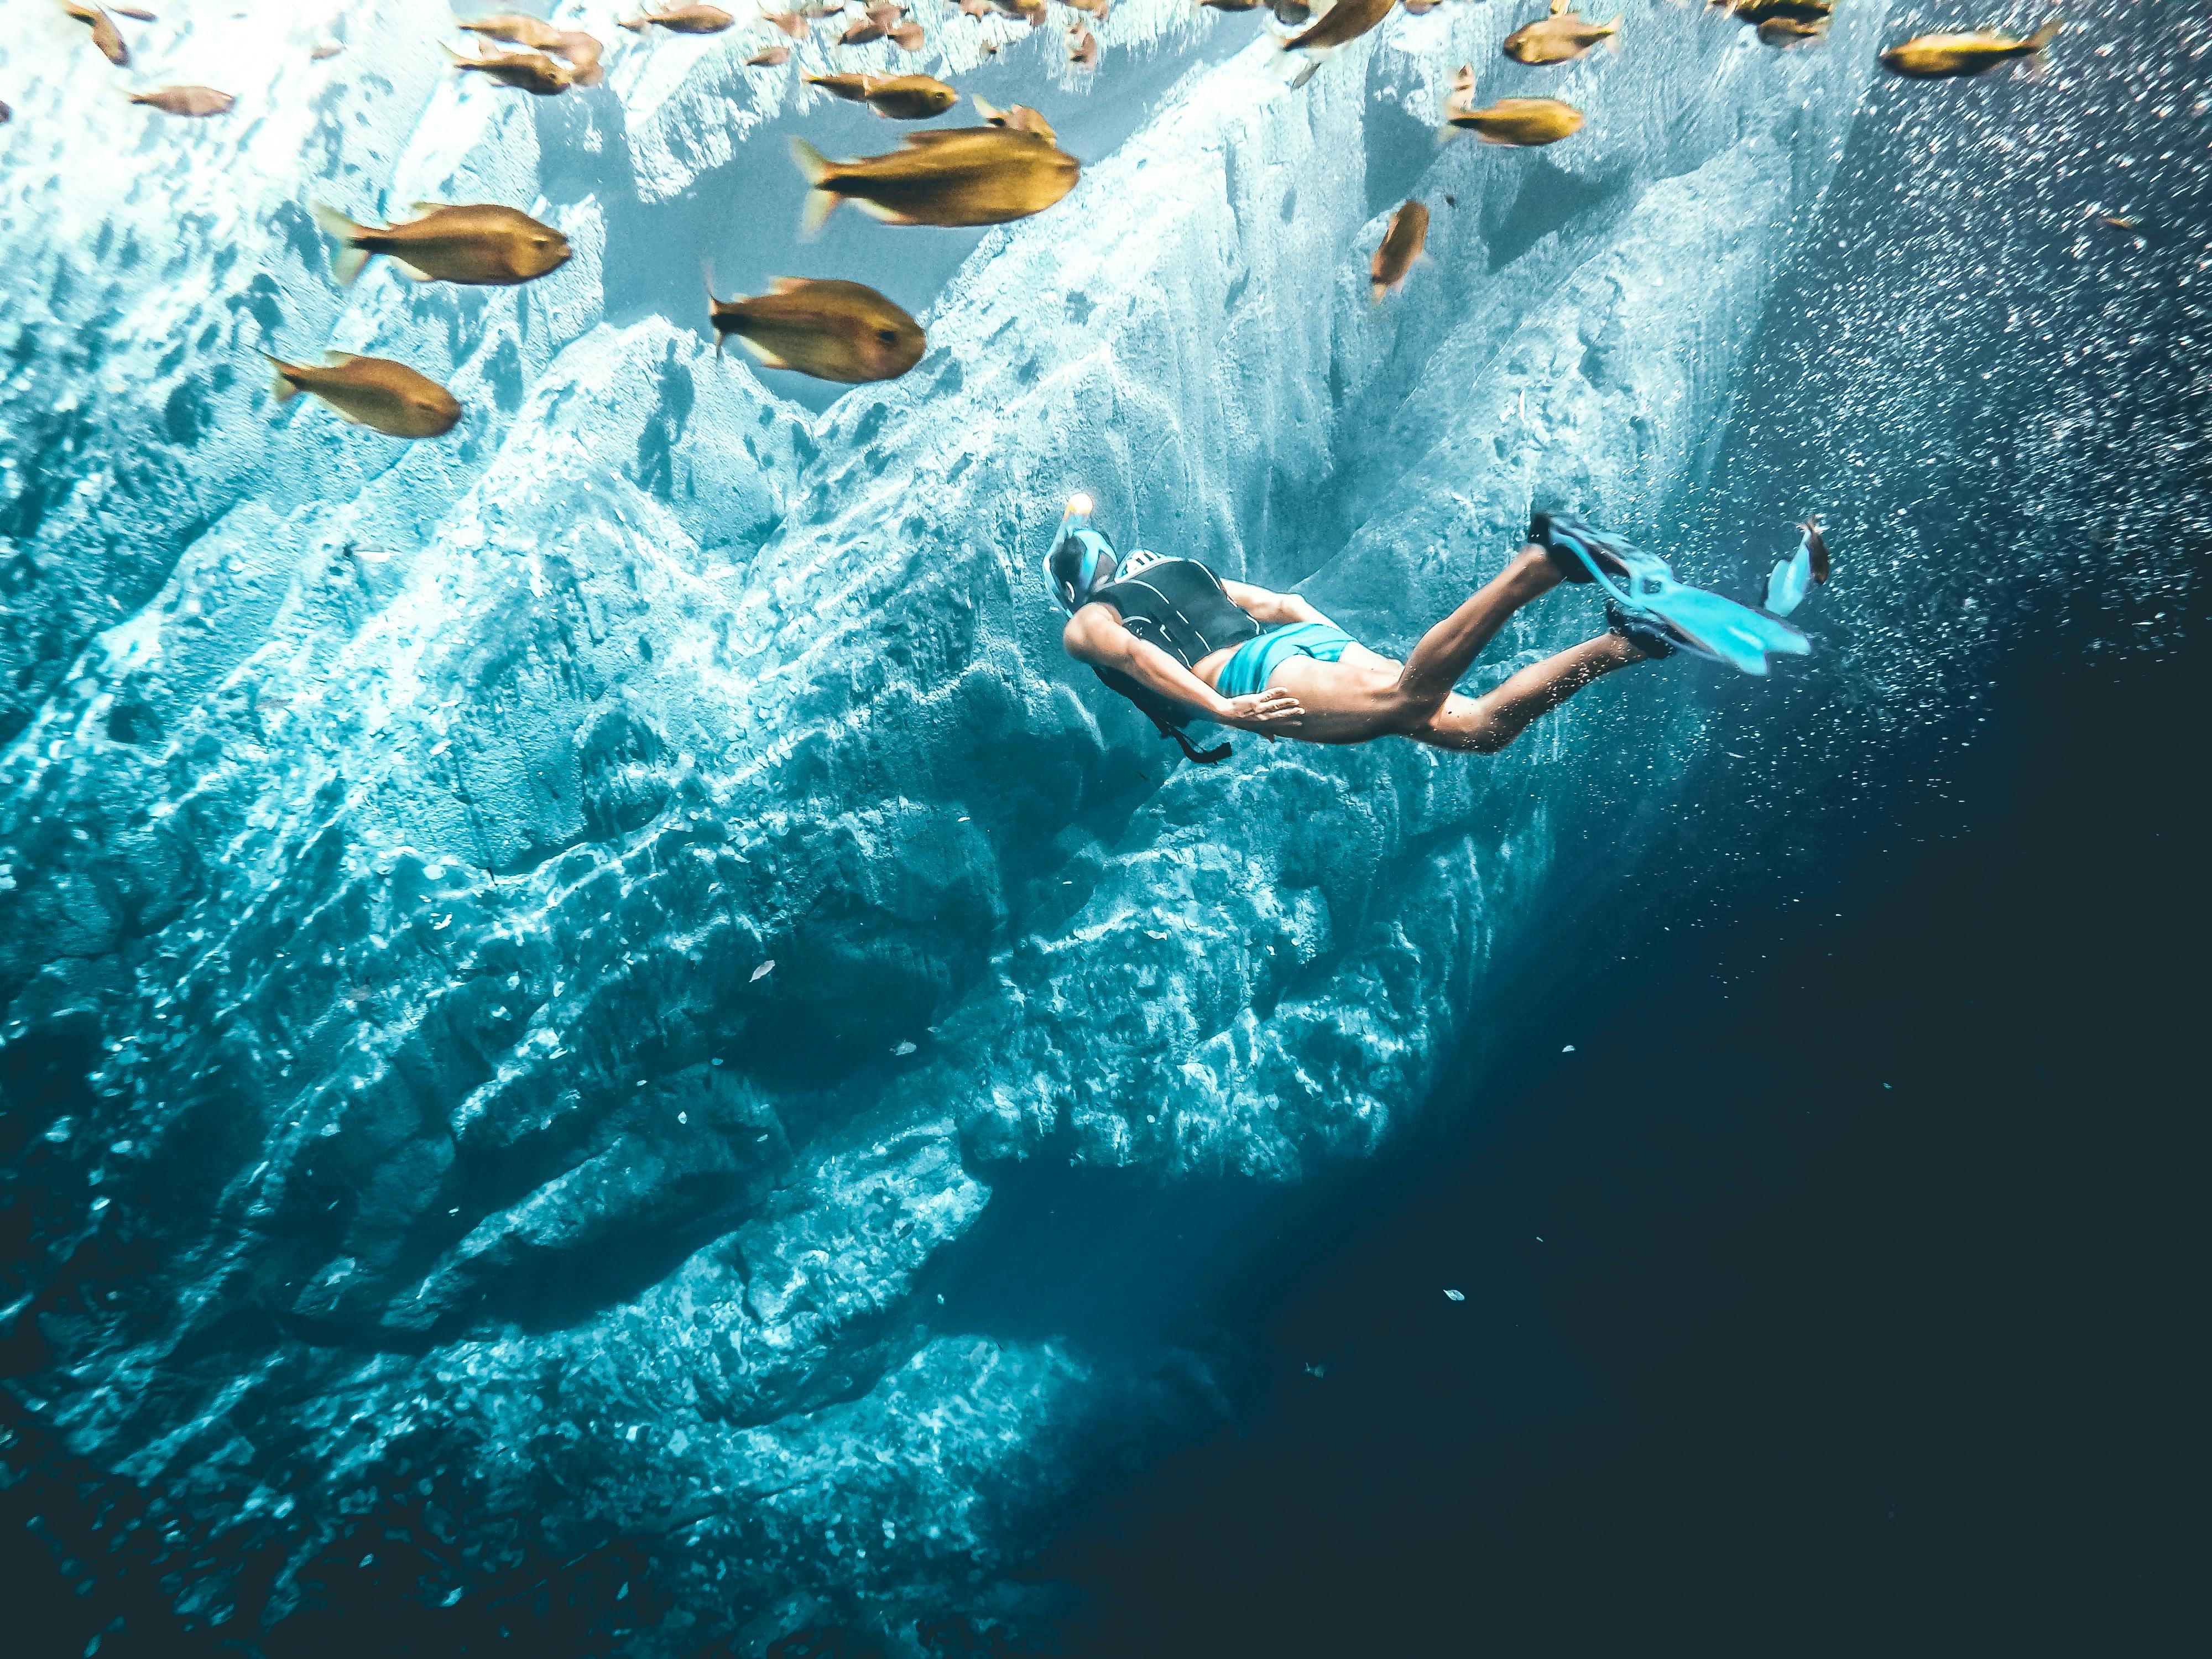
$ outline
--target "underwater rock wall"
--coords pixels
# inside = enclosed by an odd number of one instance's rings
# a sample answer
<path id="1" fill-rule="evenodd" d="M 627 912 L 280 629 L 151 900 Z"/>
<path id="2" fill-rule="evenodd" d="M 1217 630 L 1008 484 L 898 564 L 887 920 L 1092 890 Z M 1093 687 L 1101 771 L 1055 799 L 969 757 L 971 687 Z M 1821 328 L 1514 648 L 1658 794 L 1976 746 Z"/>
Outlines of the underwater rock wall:
<path id="1" fill-rule="evenodd" d="M 12 409 L 67 410 L 10 428 L 9 650 L 16 735 L 0 766 L 0 995 L 19 1077 L 44 1067 L 13 1190 L 42 1209 L 6 1332 L 22 1394 L 84 1454 L 216 1515 L 276 1516 L 290 1529 L 268 1618 L 351 1515 L 423 1482 L 487 1566 L 520 1544 L 653 1539 L 665 1650 L 767 1638 L 817 1614 L 980 1605 L 1096 1461 L 1217 1409 L 1202 1366 L 1173 1354 L 1103 1355 L 949 1322 L 921 1283 L 1031 1157 L 1279 1182 L 1361 1156 L 1425 1101 L 1474 1011 L 1498 936 L 1538 924 L 1564 777 L 1601 737 L 1612 697 L 1664 695 L 1666 668 L 1577 702 L 1497 758 L 1239 744 L 1234 764 L 1194 770 L 1065 658 L 1036 565 L 1065 494 L 1087 488 L 1117 537 L 1306 591 L 1380 648 L 1402 647 L 1512 552 L 1534 497 L 1644 529 L 1706 461 L 1796 222 L 1826 180 L 1869 65 L 1880 8 L 1851 8 L 1823 53 L 1767 53 L 1741 27 L 1654 6 L 1644 49 L 1552 75 L 1593 118 L 1576 143 L 1537 154 L 1435 141 L 1431 117 L 1455 64 L 1488 63 L 1484 91 L 1519 89 L 1501 8 L 1398 18 L 1291 93 L 1264 43 L 1190 72 L 1058 210 L 985 235 L 933 302 L 922 364 L 813 418 L 664 317 L 604 319 L 603 273 L 653 224 L 711 217 L 780 116 L 647 188 L 628 162 L 623 97 L 666 109 L 729 74 L 726 47 L 692 52 L 673 89 L 616 61 L 608 92 L 567 111 L 434 85 L 424 7 L 349 10 L 344 73 L 309 94 L 271 73 L 266 131 L 147 138 L 142 180 L 43 228 L 30 204 L 76 175 L 54 125 L 137 120 L 40 81 L 6 151 Z M 384 170 L 427 195 L 538 202 L 585 250 L 545 283 L 462 299 L 379 275 L 341 295 L 298 200 L 342 151 L 340 205 L 367 210 Z M 455 439 L 402 448 L 262 395 L 252 347 L 325 332 L 450 377 L 470 411 Z M 1431 260 L 1379 311 L 1366 298 L 1366 258 L 1405 194 L 1431 204 Z M 1500 672 L 1598 625 L 1571 593 L 1517 620 L 1492 651 Z"/>

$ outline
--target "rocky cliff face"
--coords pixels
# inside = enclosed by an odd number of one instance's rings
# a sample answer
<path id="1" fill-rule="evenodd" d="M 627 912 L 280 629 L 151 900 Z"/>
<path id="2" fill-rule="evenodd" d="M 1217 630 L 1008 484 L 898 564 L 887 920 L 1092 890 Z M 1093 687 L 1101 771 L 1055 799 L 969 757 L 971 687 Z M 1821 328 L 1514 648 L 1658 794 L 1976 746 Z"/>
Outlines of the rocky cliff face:
<path id="1" fill-rule="evenodd" d="M 930 302 L 923 363 L 811 416 L 702 342 L 684 258 L 717 237 L 795 120 L 731 43 L 664 42 L 615 60 L 610 87 L 549 105 L 437 84 L 428 9 L 391 2 L 344 13 L 345 56 L 305 68 L 301 25 L 240 40 L 234 128 L 154 127 L 100 100 L 67 27 L 0 50 L 23 94 L 7 148 L 10 744 L 0 772 L 0 999 L 23 1111 L 9 1180 L 32 1223 L 8 1262 L 13 1387 L 82 1454 L 171 1493 L 183 1512 L 278 1522 L 286 1565 L 248 1613 L 276 1620 L 349 1516 L 419 1489 L 472 1540 L 440 1596 L 520 1549 L 652 1540 L 665 1650 L 767 1638 L 815 1616 L 981 1605 L 1095 1461 L 1216 1409 L 1202 1365 L 1171 1353 L 1105 1352 L 946 1312 L 930 1278 L 1036 1158 L 1274 1183 L 1364 1155 L 1429 1097 L 1501 937 L 1539 916 L 1567 773 L 1618 711 L 1608 687 L 1492 760 L 1243 744 L 1234 764 L 1194 771 L 1065 659 L 1035 566 L 1065 493 L 1088 488 L 1118 537 L 1307 591 L 1381 648 L 1402 647 L 1511 552 L 1534 495 L 1647 529 L 1706 460 L 1796 222 L 1825 183 L 1869 64 L 1880 8 L 1851 9 L 1825 52 L 1781 56 L 1718 20 L 1652 6 L 1620 62 L 1599 56 L 1542 82 L 1591 112 L 1584 134 L 1540 153 L 1435 141 L 1431 117 L 1454 66 L 1483 63 L 1486 96 L 1534 87 L 1496 47 L 1516 20 L 1492 7 L 1398 18 L 1291 93 L 1266 45 L 1108 59 L 1166 88 L 1147 110 L 1101 112 L 1079 191 L 1049 215 L 981 236 Z M 380 191 L 535 204 L 582 250 L 556 276 L 520 292 L 330 287 L 301 199 L 368 209 Z M 450 378 L 470 412 L 453 440 L 404 448 L 263 395 L 254 350 L 331 338 Z M 1431 206 L 1431 259 L 1378 311 L 1364 273 L 1388 212 L 1409 194 Z M 1592 630 L 1595 617 L 1563 594 L 1516 623 L 1492 653 L 1503 666 Z M 840 244 L 922 282 L 938 234 L 851 225 Z M 1683 733 L 1699 718 L 1671 668 L 1619 683 Z M 88 166 L 74 123 L 137 146 L 125 178 Z M 1164 4 L 1116 18 L 1109 48 L 1186 27 Z M 210 1616 L 248 1595 L 220 1572 L 191 1592 Z M 1059 112 L 1036 64 L 1013 91 Z M 781 246 L 784 202 L 746 235 Z M 753 101 L 702 138 L 740 80 Z"/>

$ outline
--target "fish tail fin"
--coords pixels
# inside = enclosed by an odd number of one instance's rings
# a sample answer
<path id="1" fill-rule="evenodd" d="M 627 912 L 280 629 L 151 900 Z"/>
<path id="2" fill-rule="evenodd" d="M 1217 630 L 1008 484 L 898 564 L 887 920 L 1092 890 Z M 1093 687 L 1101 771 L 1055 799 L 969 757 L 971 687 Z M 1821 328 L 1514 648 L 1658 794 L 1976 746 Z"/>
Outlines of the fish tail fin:
<path id="1" fill-rule="evenodd" d="M 987 125 L 997 125 L 1000 119 L 1003 112 L 979 94 L 970 94 L 979 115 Z"/>
<path id="2" fill-rule="evenodd" d="M 264 350 L 262 354 L 272 368 L 272 393 L 280 404 L 287 404 L 300 395 L 302 388 L 289 377 L 295 368 Z"/>
<path id="3" fill-rule="evenodd" d="M 830 173 L 832 165 L 824 155 L 802 137 L 793 137 L 790 142 L 790 153 L 806 182 L 811 185 L 818 187 Z"/>
<path id="4" fill-rule="evenodd" d="M 641 16 L 635 19 L 615 19 L 617 27 L 635 33 L 644 33 L 649 27 L 649 20 Z"/>
<path id="5" fill-rule="evenodd" d="M 2059 14 L 2053 13 L 2023 43 L 2026 47 L 2033 52 L 2040 52 L 2057 38 L 2063 27 L 2063 19 Z"/>
<path id="6" fill-rule="evenodd" d="M 1619 14 L 1605 26 L 1605 42 L 1610 52 L 1616 57 L 1620 56 L 1623 51 L 1621 27 L 1625 14 Z"/>
<path id="7" fill-rule="evenodd" d="M 310 210 L 319 227 L 338 245 L 332 258 L 332 276 L 340 287 L 351 287 L 372 256 L 369 251 L 356 245 L 356 240 L 362 234 L 364 228 L 335 209 L 318 201 L 310 201 Z"/>
<path id="8" fill-rule="evenodd" d="M 839 199 L 835 192 L 822 186 L 831 171 L 832 163 L 803 138 L 793 137 L 790 143 L 791 154 L 803 177 L 812 188 L 806 198 L 800 222 L 800 235 L 810 237 L 817 234 L 836 207 Z"/>
<path id="9" fill-rule="evenodd" d="M 702 259 L 702 276 L 708 301 L 710 326 L 714 335 L 714 350 L 716 358 L 719 362 L 724 355 L 724 332 L 720 325 L 720 303 L 715 295 L 713 264 L 711 256 Z"/>
<path id="10" fill-rule="evenodd" d="M 1382 304 L 1388 291 L 1388 285 L 1379 280 L 1370 283 L 1370 311 L 1378 310 Z"/>

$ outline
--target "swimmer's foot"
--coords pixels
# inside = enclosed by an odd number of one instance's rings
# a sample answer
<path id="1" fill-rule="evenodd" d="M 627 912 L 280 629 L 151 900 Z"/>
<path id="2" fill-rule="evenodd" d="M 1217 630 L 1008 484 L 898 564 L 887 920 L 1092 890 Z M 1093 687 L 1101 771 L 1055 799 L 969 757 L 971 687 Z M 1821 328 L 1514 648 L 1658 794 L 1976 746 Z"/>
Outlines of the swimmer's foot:
<path id="1" fill-rule="evenodd" d="M 1565 580 L 1588 584 L 1601 575 L 1626 586 L 1635 573 L 1638 561 L 1652 562 L 1652 556 L 1570 514 L 1533 512 L 1528 533 L 1530 541 L 1542 550 Z"/>
<path id="2" fill-rule="evenodd" d="M 1606 613 L 1609 632 L 1625 640 L 1645 658 L 1657 659 L 1674 654 L 1677 646 L 1654 627 L 1650 619 L 1632 614 L 1615 603 L 1607 601 Z"/>

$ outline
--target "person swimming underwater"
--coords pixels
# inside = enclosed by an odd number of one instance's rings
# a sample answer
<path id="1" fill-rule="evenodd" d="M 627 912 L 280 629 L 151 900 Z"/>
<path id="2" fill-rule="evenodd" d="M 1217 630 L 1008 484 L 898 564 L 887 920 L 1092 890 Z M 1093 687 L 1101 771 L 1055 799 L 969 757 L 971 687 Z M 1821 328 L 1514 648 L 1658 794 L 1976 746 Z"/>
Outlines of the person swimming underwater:
<path id="1" fill-rule="evenodd" d="M 1672 623 L 1657 606 L 1687 597 L 1756 617 L 1734 603 L 1674 582 L 1663 562 L 1564 514 L 1534 514 L 1528 542 L 1498 575 L 1424 635 L 1403 663 L 1366 648 L 1300 596 L 1219 578 L 1200 562 L 1139 551 L 1121 557 L 1090 522 L 1090 498 L 1073 497 L 1045 565 L 1066 620 L 1065 648 L 1140 708 L 1195 762 L 1226 759 L 1229 745 L 1200 752 L 1182 732 L 1192 720 L 1317 744 L 1352 744 L 1394 735 L 1444 749 L 1486 754 L 1502 750 L 1534 720 L 1606 673 L 1683 647 L 1724 660 L 1737 660 Z M 1598 583 L 1607 598 L 1608 630 L 1512 674 L 1480 696 L 1461 696 L 1453 688 L 1512 613 L 1564 581 Z M 1765 650 L 1797 651 L 1771 629 L 1803 639 L 1784 625 L 1758 617 Z M 1644 593 L 1658 603 L 1649 610 L 1636 599 Z"/>

